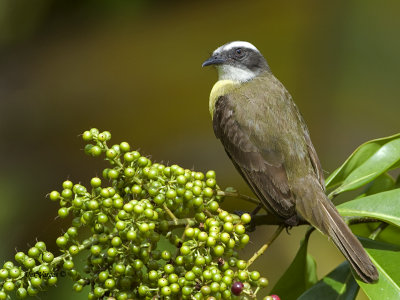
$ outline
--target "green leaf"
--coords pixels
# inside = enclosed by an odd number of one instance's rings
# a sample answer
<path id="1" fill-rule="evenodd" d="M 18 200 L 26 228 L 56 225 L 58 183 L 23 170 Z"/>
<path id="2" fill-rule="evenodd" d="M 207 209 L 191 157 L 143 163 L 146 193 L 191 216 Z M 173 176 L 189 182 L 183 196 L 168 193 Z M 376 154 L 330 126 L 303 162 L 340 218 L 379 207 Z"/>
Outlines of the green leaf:
<path id="1" fill-rule="evenodd" d="M 333 172 L 326 180 L 326 187 L 330 189 L 336 186 L 340 187 L 332 193 L 337 194 L 349 190 L 355 189 L 371 181 L 378 176 L 397 164 L 400 160 L 400 133 L 392 136 L 378 139 L 367 142 L 358 147 L 342 166 Z"/>
<path id="2" fill-rule="evenodd" d="M 394 188 L 395 186 L 395 181 L 393 177 L 386 173 L 384 173 L 378 177 L 370 183 L 364 193 L 358 196 L 357 198 L 359 198 L 390 190 Z"/>
<path id="3" fill-rule="evenodd" d="M 353 276 L 348 262 L 346 261 L 338 266 L 331 272 L 314 285 L 299 297 L 298 300 L 316 300 L 320 299 L 329 300 L 354 300 L 359 290 L 359 286 Z"/>
<path id="4" fill-rule="evenodd" d="M 382 231 L 379 235 L 376 240 L 393 244 L 400 246 L 400 228 L 392 225 L 390 225 Z"/>
<path id="5" fill-rule="evenodd" d="M 346 202 L 337 206 L 337 208 L 340 214 L 346 216 L 358 216 L 375 218 L 400 227 L 400 209 L 394 209 L 399 207 L 400 189 L 395 189 L 388 191 L 384 192 L 375 194 L 361 198 Z"/>
<path id="6" fill-rule="evenodd" d="M 366 284 L 361 281 L 357 281 L 360 286 L 370 299 L 385 300 L 400 299 L 400 247 L 386 243 L 379 242 L 367 239 L 360 239 L 363 245 L 377 268 L 379 272 L 379 281 L 373 284 Z"/>
<path id="7" fill-rule="evenodd" d="M 307 249 L 309 234 L 306 234 L 305 238 L 302 241 L 299 249 L 294 259 L 291 264 L 285 272 L 281 277 L 272 290 L 270 294 L 277 294 L 282 299 L 288 300 L 295 299 L 311 286 L 317 282 L 316 267 L 315 261 L 311 255 L 307 254 Z"/>

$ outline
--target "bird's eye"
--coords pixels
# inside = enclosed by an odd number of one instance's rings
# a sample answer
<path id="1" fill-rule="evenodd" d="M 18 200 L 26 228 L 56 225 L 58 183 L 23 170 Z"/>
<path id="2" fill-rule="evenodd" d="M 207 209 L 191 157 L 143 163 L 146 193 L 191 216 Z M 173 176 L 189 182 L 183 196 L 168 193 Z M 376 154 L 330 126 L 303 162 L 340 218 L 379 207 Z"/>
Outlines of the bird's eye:
<path id="1" fill-rule="evenodd" d="M 243 54 L 243 50 L 241 48 L 237 48 L 235 51 L 235 54 L 239 56 L 241 56 Z"/>

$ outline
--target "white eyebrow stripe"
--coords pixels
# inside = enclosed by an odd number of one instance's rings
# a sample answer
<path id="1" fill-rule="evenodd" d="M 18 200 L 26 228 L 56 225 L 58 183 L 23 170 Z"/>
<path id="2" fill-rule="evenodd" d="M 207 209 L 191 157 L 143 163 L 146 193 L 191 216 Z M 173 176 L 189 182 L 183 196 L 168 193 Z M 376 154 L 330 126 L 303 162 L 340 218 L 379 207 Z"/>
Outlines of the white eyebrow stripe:
<path id="1" fill-rule="evenodd" d="M 212 53 L 214 54 L 219 53 L 223 51 L 228 51 L 232 49 L 233 48 L 239 47 L 251 49 L 255 51 L 259 52 L 259 51 L 255 46 L 248 42 L 244 41 L 233 41 L 218 48 Z"/>

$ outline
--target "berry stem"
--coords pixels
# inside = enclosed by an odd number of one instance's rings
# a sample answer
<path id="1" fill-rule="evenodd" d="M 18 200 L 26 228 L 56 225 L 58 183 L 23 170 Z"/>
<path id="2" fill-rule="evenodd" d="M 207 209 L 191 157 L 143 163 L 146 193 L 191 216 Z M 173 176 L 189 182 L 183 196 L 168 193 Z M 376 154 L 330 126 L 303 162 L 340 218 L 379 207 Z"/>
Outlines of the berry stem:
<path id="1" fill-rule="evenodd" d="M 375 240 L 378 236 L 389 224 L 382 222 L 369 236 L 370 239 Z"/>
<path id="2" fill-rule="evenodd" d="M 177 218 L 165 204 L 164 203 L 163 207 L 169 216 L 170 216 L 176 226 L 178 224 L 178 220 Z"/>
<path id="3" fill-rule="evenodd" d="M 171 229 L 173 229 L 186 226 L 196 226 L 197 222 L 194 218 L 184 218 L 182 219 L 178 219 L 174 221 L 168 221 L 168 224 L 169 228 L 172 227 Z"/>
<path id="4" fill-rule="evenodd" d="M 279 226 L 274 233 L 268 242 L 261 247 L 248 261 L 247 264 L 247 268 L 260 256 L 266 251 L 266 250 L 280 234 L 284 228 L 284 225 L 279 225 Z"/>
<path id="5" fill-rule="evenodd" d="M 219 190 L 218 190 L 217 194 L 218 196 L 229 197 L 234 197 L 239 198 L 257 205 L 261 202 L 260 201 L 256 199 L 246 195 L 241 194 L 237 192 L 230 192 Z"/>

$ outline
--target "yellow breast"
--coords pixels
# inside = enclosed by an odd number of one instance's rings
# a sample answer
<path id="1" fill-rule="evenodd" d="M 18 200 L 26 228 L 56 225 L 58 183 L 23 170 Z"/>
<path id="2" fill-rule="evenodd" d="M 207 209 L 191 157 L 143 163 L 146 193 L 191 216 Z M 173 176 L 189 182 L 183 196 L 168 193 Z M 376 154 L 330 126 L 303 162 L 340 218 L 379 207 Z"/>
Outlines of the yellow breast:
<path id="1" fill-rule="evenodd" d="M 209 109 L 211 116 L 211 118 L 213 118 L 216 101 L 217 101 L 219 97 L 229 93 L 238 87 L 240 83 L 230 80 L 218 80 L 214 85 L 211 91 L 209 101 Z"/>

